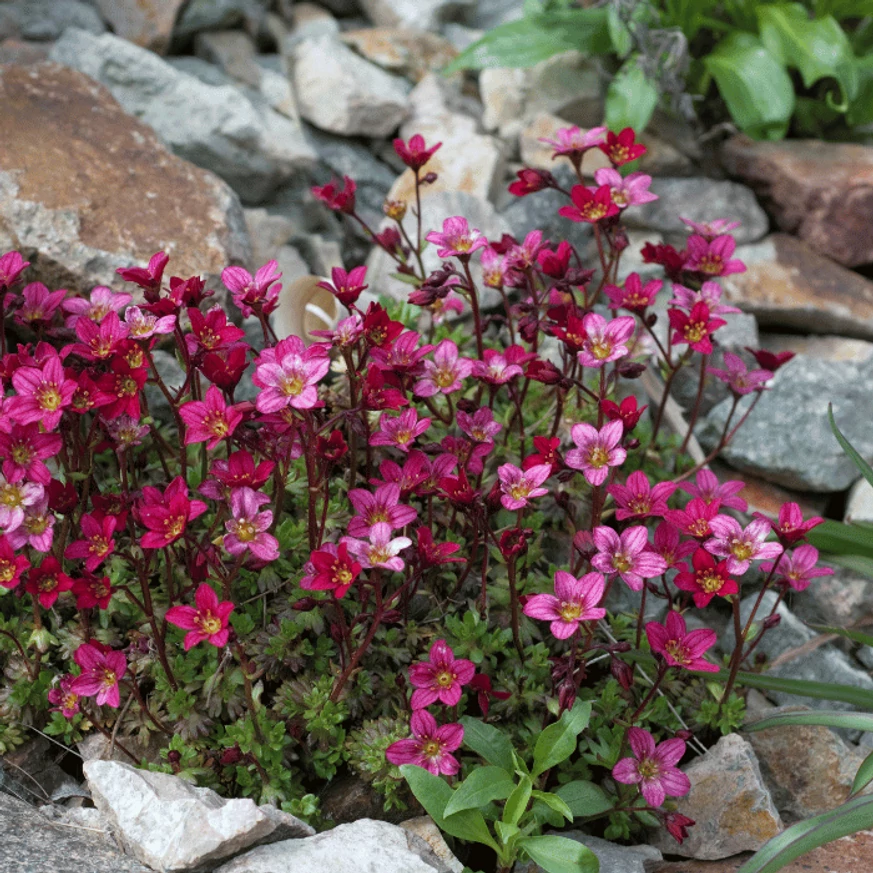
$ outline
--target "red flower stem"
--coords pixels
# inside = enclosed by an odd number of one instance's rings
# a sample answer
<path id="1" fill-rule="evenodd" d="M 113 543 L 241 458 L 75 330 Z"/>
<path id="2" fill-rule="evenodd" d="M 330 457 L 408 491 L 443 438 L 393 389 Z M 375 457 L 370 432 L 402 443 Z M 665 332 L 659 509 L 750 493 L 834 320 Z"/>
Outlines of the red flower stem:
<path id="1" fill-rule="evenodd" d="M 422 273 L 422 277 L 426 277 L 427 273 L 424 267 L 421 256 L 422 242 L 422 221 L 421 198 L 420 188 L 421 188 L 420 170 L 416 167 L 415 172 L 415 190 L 416 208 L 415 212 L 416 218 L 416 238 L 417 244 L 414 248 L 415 253 Z"/>
<path id="2" fill-rule="evenodd" d="M 474 322 L 478 358 L 482 360 L 484 356 L 484 352 L 482 328 L 477 291 L 470 269 L 470 255 L 465 255 L 459 257 L 464 269 L 465 276 L 467 283 Z"/>
<path id="3" fill-rule="evenodd" d="M 371 625 L 364 640 L 354 653 L 349 663 L 337 680 L 330 694 L 330 702 L 336 702 L 348 680 L 358 665 L 371 644 L 381 624 L 384 612 L 381 596 L 381 581 L 377 572 L 374 582 L 377 604 Z"/>
<path id="4" fill-rule="evenodd" d="M 252 723 L 255 736 L 260 745 L 266 746 L 267 742 L 259 723 L 257 708 L 254 700 L 251 679 L 253 674 L 249 673 L 250 662 L 240 644 L 236 643 L 233 648 L 239 662 L 244 682 L 244 691 L 248 708 L 252 717 Z"/>
<path id="5" fill-rule="evenodd" d="M 733 620 L 735 636 L 735 647 L 731 657 L 729 675 L 719 705 L 719 715 L 724 704 L 728 699 L 736 681 L 742 659 L 742 652 L 744 645 L 744 634 L 741 628 L 740 607 L 740 596 L 739 592 L 733 596 L 732 606 Z"/>
<path id="6" fill-rule="evenodd" d="M 34 673 L 33 667 L 34 667 L 18 639 L 10 632 L 2 629 L 0 629 L 0 635 L 6 636 L 8 638 L 12 641 L 20 653 L 21 657 L 27 668 L 32 682 L 36 682 L 38 678 L 38 672 Z"/>
<path id="7" fill-rule="evenodd" d="M 640 649 L 642 636 L 645 612 L 647 595 L 647 587 L 646 580 L 643 580 L 643 585 L 641 593 L 641 598 L 637 622 L 636 639 L 635 643 L 638 650 Z"/>
<path id="8" fill-rule="evenodd" d="M 516 579 L 516 555 L 511 555 L 507 564 L 507 569 L 510 593 L 511 623 L 514 644 L 519 656 L 521 664 L 524 664 L 524 651 L 520 637 L 519 603 Z"/>
<path id="9" fill-rule="evenodd" d="M 129 757 L 134 764 L 139 765 L 140 760 L 117 739 L 114 735 L 114 731 L 111 733 L 99 723 L 99 715 L 88 719 L 101 734 L 123 753 Z"/>
<path id="10" fill-rule="evenodd" d="M 142 601 L 145 613 L 151 627 L 158 657 L 167 677 L 168 682 L 175 693 L 178 689 L 177 682 L 167 657 L 165 645 L 165 635 L 159 628 L 154 612 L 149 585 L 148 575 L 139 562 L 136 567 L 142 593 Z M 164 620 L 164 631 L 166 627 L 166 620 Z"/>
<path id="11" fill-rule="evenodd" d="M 658 667 L 658 672 L 649 691 L 633 714 L 628 720 L 629 724 L 633 725 L 645 708 L 651 701 L 654 697 L 669 668 L 665 663 L 660 663 Z"/>
<path id="12" fill-rule="evenodd" d="M 701 358 L 698 389 L 696 395 L 694 404 L 688 424 L 688 430 L 679 449 L 679 454 L 683 454 L 686 450 L 689 441 L 698 418 L 705 386 L 706 374 L 706 368 L 710 355 L 704 354 Z"/>
<path id="13" fill-rule="evenodd" d="M 124 683 L 129 689 L 138 703 L 142 710 L 157 728 L 162 732 L 172 737 L 175 733 L 152 713 L 147 704 L 140 690 L 135 676 L 129 681 Z"/>

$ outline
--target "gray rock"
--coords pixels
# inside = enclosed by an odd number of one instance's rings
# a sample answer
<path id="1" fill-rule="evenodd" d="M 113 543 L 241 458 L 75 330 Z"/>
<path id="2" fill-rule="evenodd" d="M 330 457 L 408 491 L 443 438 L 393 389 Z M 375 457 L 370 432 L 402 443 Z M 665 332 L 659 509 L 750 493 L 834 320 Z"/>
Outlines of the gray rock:
<path id="1" fill-rule="evenodd" d="M 869 615 L 873 610 L 873 579 L 839 566 L 833 566 L 833 575 L 817 578 L 811 586 L 795 599 L 791 606 L 793 613 L 799 618 L 806 622 L 845 627 L 853 623 L 861 616 Z M 828 566 L 826 561 L 821 561 L 822 566 Z"/>
<path id="2" fill-rule="evenodd" d="M 252 244 L 252 258 L 255 266 L 260 266 L 275 257 L 275 252 L 282 246 L 289 242 L 295 231 L 295 223 L 285 216 L 271 214 L 263 208 L 244 209 L 246 224 Z"/>
<path id="3" fill-rule="evenodd" d="M 333 873 L 452 873 L 452 867 L 440 860 L 423 839 L 387 822 L 364 819 L 343 825 L 313 837 L 282 842 L 257 848 L 215 869 L 213 873 L 276 873 L 280 871 L 329 871 Z"/>
<path id="4" fill-rule="evenodd" d="M 260 88 L 261 70 L 256 61 L 256 48 L 254 42 L 248 34 L 239 30 L 225 30 L 223 31 L 209 31 L 197 34 L 195 41 L 195 51 L 198 56 L 218 66 L 229 76 L 251 87 Z"/>
<path id="5" fill-rule="evenodd" d="M 556 55 L 538 64 L 525 73 L 524 83 L 526 90 L 524 118 L 532 118 L 541 113 L 550 113 L 565 118 L 572 124 L 588 128 L 602 124 L 603 117 L 602 86 L 596 66 L 592 60 L 580 52 L 570 51 Z"/>
<path id="6" fill-rule="evenodd" d="M 0 845 L 0 870 L 8 873 L 85 873 L 152 873 L 149 869 L 138 862 L 121 854 L 104 834 L 98 831 L 46 821 L 33 807 L 0 792 L 0 832 L 4 833 Z"/>
<path id="7" fill-rule="evenodd" d="M 629 227 L 655 230 L 667 234 L 687 233 L 691 230 L 680 220 L 680 216 L 698 222 L 710 221 L 716 218 L 726 218 L 741 222 L 741 226 L 731 233 L 739 243 L 750 243 L 762 239 L 769 230 L 769 220 L 764 210 L 760 207 L 754 194 L 750 189 L 738 183 L 699 177 L 691 178 L 662 178 L 654 178 L 649 189 L 660 198 L 627 211 L 623 217 Z"/>
<path id="8" fill-rule="evenodd" d="M 599 873 L 646 873 L 648 864 L 662 860 L 662 852 L 653 847 L 645 845 L 631 846 L 621 846 L 602 839 L 585 834 L 578 831 L 561 831 L 558 835 L 582 843 L 597 856 L 599 863 Z M 545 873 L 535 862 L 515 866 L 516 873 Z"/>
<path id="9" fill-rule="evenodd" d="M 457 22 L 462 19 L 466 12 L 475 8 L 476 0 L 361 0 L 361 6 L 373 23 L 380 26 L 407 27 L 423 30 L 436 31 L 443 24 L 450 21 Z"/>
<path id="10" fill-rule="evenodd" d="M 790 351 L 813 358 L 829 361 L 847 361 L 858 362 L 870 360 L 873 356 L 873 342 L 832 335 L 815 336 L 811 335 L 783 334 L 762 333 L 760 337 L 761 347 L 774 352 Z"/>
<path id="11" fill-rule="evenodd" d="M 78 28 L 94 34 L 100 34 L 106 32 L 106 26 L 97 10 L 87 3 L 76 0 L 17 0 L 17 2 L 2 4 L 2 17 L 11 19 L 23 40 L 48 41 L 59 39 L 68 28 Z"/>
<path id="12" fill-rule="evenodd" d="M 189 37 L 201 31 L 232 28 L 246 21 L 257 22 L 263 20 L 269 7 L 269 0 L 189 0 L 181 14 L 174 30 L 174 37 L 180 38 Z"/>
<path id="13" fill-rule="evenodd" d="M 483 30 L 487 30 L 508 22 L 519 19 L 524 15 L 525 0 L 478 0 L 468 18 L 470 26 Z"/>
<path id="14" fill-rule="evenodd" d="M 865 479 L 860 479 L 852 488 L 849 493 L 844 518 L 847 523 L 851 521 L 873 523 L 873 486 Z"/>
<path id="15" fill-rule="evenodd" d="M 301 116 L 321 129 L 342 135 L 384 137 L 396 130 L 407 115 L 406 101 L 411 87 L 406 81 L 390 74 L 365 60 L 340 41 L 327 36 L 302 41 L 292 48 L 292 76 Z"/>
<path id="16" fill-rule="evenodd" d="M 111 26 L 115 34 L 136 44 L 162 55 L 167 51 L 177 15 L 186 0 L 92 0 L 98 7 L 103 17 Z"/>
<path id="17" fill-rule="evenodd" d="M 248 202 L 260 202 L 282 181 L 312 165 L 315 155 L 300 129 L 289 119 L 268 108 L 258 108 L 234 87 L 212 87 L 177 69 L 151 53 L 109 34 L 97 37 L 80 30 L 68 30 L 52 49 L 52 59 L 83 72 L 106 86 L 126 111 L 151 126 L 176 154 L 221 176 Z"/>
<path id="18" fill-rule="evenodd" d="M 83 767 L 95 804 L 125 851 L 162 873 L 203 870 L 246 849 L 275 839 L 286 840 L 293 833 L 298 838 L 313 835 L 313 829 L 291 816 L 272 809 L 268 812 L 249 799 L 233 800 L 222 798 L 210 789 L 196 787 L 175 776 L 142 770 L 112 761 L 88 761 Z"/>
<path id="19" fill-rule="evenodd" d="M 724 737 L 703 756 L 696 759 L 684 769 L 691 782 L 691 792 L 677 801 L 678 811 L 696 821 L 687 838 L 680 846 L 665 831 L 659 830 L 652 841 L 655 846 L 667 853 L 704 860 L 714 860 L 729 857 L 744 851 L 754 851 L 782 830 L 782 822 L 763 779 L 757 759 L 749 743 L 736 733 Z"/>
<path id="20" fill-rule="evenodd" d="M 789 488 L 819 492 L 846 490 L 859 476 L 857 469 L 841 448 L 830 429 L 827 416 L 828 403 L 833 403 L 834 414 L 841 430 L 864 458 L 873 459 L 873 434 L 869 428 L 870 398 L 873 391 L 873 362 L 828 362 L 797 356 L 775 374 L 770 391 L 765 392 L 753 413 L 720 456 L 732 466 Z M 713 409 L 699 430 L 698 438 L 706 450 L 714 447 L 722 431 L 731 401 L 725 401 Z M 751 395 L 740 402 L 737 417 L 744 412 L 752 400 Z"/>
<path id="21" fill-rule="evenodd" d="M 485 30 L 476 29 L 462 25 L 452 23 L 444 26 L 443 31 L 443 35 L 454 48 L 460 53 L 485 35 Z"/>
<path id="22" fill-rule="evenodd" d="M 424 840 L 430 847 L 439 859 L 454 873 L 462 873 L 464 866 L 452 853 L 445 841 L 444 837 L 430 816 L 425 816 L 409 819 L 400 823 L 400 827 Z"/>

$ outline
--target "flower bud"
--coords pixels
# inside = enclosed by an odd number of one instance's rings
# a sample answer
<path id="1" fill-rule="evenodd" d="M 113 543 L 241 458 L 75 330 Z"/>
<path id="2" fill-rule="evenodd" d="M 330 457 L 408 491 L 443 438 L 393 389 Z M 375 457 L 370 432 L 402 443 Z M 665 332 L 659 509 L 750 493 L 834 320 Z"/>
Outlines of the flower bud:
<path id="1" fill-rule="evenodd" d="M 429 172 L 422 178 L 421 183 L 426 185 L 430 185 L 435 183 L 438 179 L 438 175 L 433 172 Z"/>
<path id="2" fill-rule="evenodd" d="M 774 614 L 769 616 L 763 621 L 763 629 L 768 630 L 775 627 L 779 625 L 781 621 L 781 616 L 778 612 Z"/>
<path id="3" fill-rule="evenodd" d="M 612 675 L 619 683 L 623 689 L 628 690 L 632 687 L 634 679 L 633 668 L 623 660 L 616 658 L 611 658 L 610 663 L 610 670 Z"/>
<path id="4" fill-rule="evenodd" d="M 305 597 L 292 604 L 291 608 L 296 611 L 306 612 L 310 611 L 318 606 L 318 602 L 315 598 L 309 597 Z"/>
<path id="5" fill-rule="evenodd" d="M 383 211 L 386 216 L 394 221 L 401 222 L 405 217 L 407 210 L 407 202 L 400 200 L 396 200 L 386 199 L 383 205 Z"/>

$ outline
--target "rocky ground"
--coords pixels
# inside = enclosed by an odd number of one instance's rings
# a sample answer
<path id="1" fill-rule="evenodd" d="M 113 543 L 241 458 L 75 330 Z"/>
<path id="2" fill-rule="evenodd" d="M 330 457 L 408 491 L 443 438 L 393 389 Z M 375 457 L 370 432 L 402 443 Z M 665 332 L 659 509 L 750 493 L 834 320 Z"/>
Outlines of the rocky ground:
<path id="1" fill-rule="evenodd" d="M 505 189 L 521 164 L 556 169 L 539 139 L 572 124 L 592 126 L 601 122 L 603 83 L 595 65 L 571 52 L 527 70 L 488 70 L 477 76 L 442 77 L 438 71 L 486 28 L 521 15 L 522 0 L 324 0 L 322 5 L 281 0 L 17 0 L 0 6 L 0 252 L 16 248 L 32 263 L 28 278 L 82 292 L 115 281 L 115 269 L 167 250 L 174 275 L 204 274 L 213 285 L 226 264 L 254 267 L 276 257 L 286 285 L 367 262 L 370 287 L 405 298 L 408 287 L 391 279 L 384 258 L 311 196 L 310 185 L 350 174 L 368 220 L 378 226 L 385 194 L 399 200 L 410 193 L 411 179 L 391 149 L 391 137 L 419 134 L 444 144 L 430 167 L 440 178 L 424 190 L 423 219 L 430 227 L 461 213 L 490 238 L 538 228 L 592 252 L 588 228 L 557 217 L 554 191 L 516 200 Z M 638 252 L 644 241 L 683 243 L 681 216 L 701 221 L 722 217 L 740 220 L 737 254 L 750 268 L 724 280 L 728 301 L 744 308 L 723 331 L 722 349 L 740 353 L 746 345 L 799 352 L 778 374 L 747 425 L 721 457 L 731 477 L 745 479 L 751 508 L 769 512 L 789 498 L 811 511 L 873 522 L 873 494 L 833 439 L 826 416 L 828 402 L 848 440 L 873 459 L 873 170 L 873 146 L 810 142 L 756 143 L 738 136 L 700 148 L 692 132 L 664 116 L 644 136 L 650 150 L 640 162 L 660 200 L 627 214 L 633 230 L 623 269 L 647 272 Z M 428 821 L 395 825 L 363 819 L 317 837 L 293 817 L 188 787 L 173 777 L 140 774 L 84 748 L 86 782 L 80 785 L 53 762 L 48 743 L 40 739 L 6 757 L 0 770 L 0 871 L 208 871 L 258 873 L 280 869 L 400 873 L 461 870 Z M 628 849 L 583 837 L 601 858 L 602 873 L 728 873 L 786 823 L 830 809 L 844 799 L 870 739 L 838 736 L 825 728 L 798 727 L 726 738 L 687 768 L 695 788 L 679 809 L 699 822 L 689 841 Z M 861 650 L 864 664 L 816 634 L 803 621 L 848 624 L 873 614 L 873 582 L 839 569 L 789 604 L 762 647 L 776 674 L 873 688 L 873 652 Z M 873 867 L 873 833 L 863 833 L 828 846 L 786 870 L 868 873 Z M 712 385 L 697 435 L 704 449 L 716 440 L 730 402 Z M 758 709 L 798 703 L 797 698 L 752 696 Z M 697 386 L 679 384 L 676 399 L 689 403 Z M 173 829 L 183 819 L 190 824 L 182 840 Z M 664 862 L 661 852 L 694 860 Z"/>

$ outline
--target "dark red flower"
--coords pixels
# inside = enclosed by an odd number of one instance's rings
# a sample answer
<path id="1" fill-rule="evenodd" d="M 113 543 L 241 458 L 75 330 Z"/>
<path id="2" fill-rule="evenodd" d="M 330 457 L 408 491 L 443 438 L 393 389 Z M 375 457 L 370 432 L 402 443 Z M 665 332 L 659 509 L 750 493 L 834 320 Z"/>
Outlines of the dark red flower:
<path id="1" fill-rule="evenodd" d="M 368 345 L 385 348 L 396 339 L 404 329 L 403 323 L 391 320 L 387 312 L 380 304 L 372 302 L 364 315 L 363 324 L 364 337 Z"/>
<path id="2" fill-rule="evenodd" d="M 626 127 L 618 134 L 607 132 L 607 141 L 597 146 L 608 158 L 614 167 L 618 167 L 637 159 L 647 151 L 645 146 L 635 142 L 635 132 L 632 128 Z"/>
<path id="3" fill-rule="evenodd" d="M 470 682 L 471 689 L 475 691 L 477 695 L 477 702 L 481 711 L 483 718 L 487 718 L 490 706 L 490 698 L 501 700 L 508 700 L 511 696 L 511 692 L 504 692 L 494 691 L 490 677 L 483 674 L 476 674 Z"/>
<path id="4" fill-rule="evenodd" d="M 521 197 L 544 189 L 558 187 L 553 175 L 547 171 L 525 167 L 517 172 L 517 180 L 509 185 L 508 190 L 510 194 Z"/>
<path id="5" fill-rule="evenodd" d="M 339 183 L 336 179 L 321 187 L 314 186 L 311 190 L 313 195 L 327 205 L 331 210 L 352 215 L 355 211 L 355 200 L 356 182 L 348 176 L 343 177 L 343 187 L 339 189 Z"/>
<path id="6" fill-rule="evenodd" d="M 527 470 L 535 466 L 549 464 L 554 475 L 563 465 L 563 460 L 558 450 L 560 446 L 560 439 L 538 436 L 534 436 L 533 443 L 536 453 L 523 458 L 522 469 Z"/>
<path id="7" fill-rule="evenodd" d="M 582 185 L 575 185 L 571 191 L 572 206 L 563 206 L 558 211 L 560 215 L 576 222 L 595 223 L 618 213 L 618 206 L 613 202 L 610 185 L 603 185 L 594 190 Z"/>
<path id="8" fill-rule="evenodd" d="M 329 462 L 334 463 L 344 456 L 348 450 L 348 446 L 342 434 L 339 430 L 333 430 L 328 439 L 319 435 L 316 445 L 316 451 L 319 457 Z"/>
<path id="9" fill-rule="evenodd" d="M 456 543 L 450 542 L 434 543 L 432 531 L 428 527 L 422 526 L 416 530 L 417 545 L 419 562 L 423 568 L 440 565 L 445 563 L 464 562 L 464 557 L 450 557 L 462 547 Z"/>
<path id="10" fill-rule="evenodd" d="M 791 351 L 775 352 L 771 352 L 763 349 L 759 350 L 755 350 L 749 347 L 745 347 L 745 350 L 752 354 L 759 366 L 771 372 L 775 372 L 782 366 L 795 357 L 796 353 Z"/>
<path id="11" fill-rule="evenodd" d="M 407 143 L 399 137 L 393 140 L 394 149 L 400 159 L 410 168 L 416 172 L 424 167 L 433 155 L 441 146 L 441 142 L 427 149 L 424 138 L 419 134 L 414 134 Z"/>
<path id="12" fill-rule="evenodd" d="M 599 406 L 609 421 L 619 419 L 623 422 L 625 434 L 631 433 L 636 426 L 642 414 L 648 406 L 637 408 L 637 400 L 635 396 L 630 395 L 622 400 L 620 405 L 608 399 L 603 399 Z"/>

